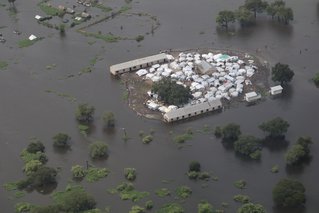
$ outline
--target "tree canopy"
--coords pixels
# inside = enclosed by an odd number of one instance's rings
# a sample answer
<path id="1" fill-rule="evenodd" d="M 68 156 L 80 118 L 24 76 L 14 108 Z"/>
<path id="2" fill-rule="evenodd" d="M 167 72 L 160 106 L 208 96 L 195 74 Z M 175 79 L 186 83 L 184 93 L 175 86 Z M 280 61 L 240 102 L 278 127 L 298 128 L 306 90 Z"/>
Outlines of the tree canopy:
<path id="1" fill-rule="evenodd" d="M 206 201 L 203 201 L 199 203 L 198 206 L 198 213 L 213 213 L 215 212 L 212 205 Z"/>
<path id="2" fill-rule="evenodd" d="M 223 140 L 227 141 L 231 141 L 232 142 L 236 141 L 241 133 L 240 126 L 237 124 L 234 123 L 230 123 L 226 125 L 222 128 L 222 134 Z"/>
<path id="3" fill-rule="evenodd" d="M 176 83 L 176 81 L 175 81 L 170 78 L 164 78 L 159 81 L 154 83 L 152 87 L 152 92 L 158 94 L 159 100 L 163 101 L 166 104 L 173 105 L 177 105 L 177 106 L 185 104 L 189 102 L 189 99 L 193 98 L 192 97 L 191 92 L 189 87 L 185 87 Z"/>
<path id="4" fill-rule="evenodd" d="M 281 207 L 294 207 L 302 205 L 306 202 L 305 195 L 305 188 L 302 183 L 296 180 L 288 179 L 281 179 L 275 186 L 272 192 L 273 196 L 273 199 L 276 204 L 277 205 Z"/>
<path id="5" fill-rule="evenodd" d="M 254 16 L 252 12 L 245 7 L 243 6 L 242 6 L 238 8 L 239 9 L 235 11 L 235 16 L 237 20 L 238 20 L 241 25 L 241 26 L 245 26 L 250 24 L 254 22 Z"/>
<path id="6" fill-rule="evenodd" d="M 254 136 L 248 135 L 240 135 L 238 139 L 234 144 L 234 150 L 239 153 L 245 156 L 249 157 L 253 159 L 259 159 L 261 155 L 260 149 L 261 151 L 260 141 L 256 138 Z"/>
<path id="7" fill-rule="evenodd" d="M 76 118 L 79 122 L 88 123 L 92 121 L 93 121 L 93 117 L 95 109 L 94 107 L 89 105 L 90 104 L 80 104 L 76 109 L 75 113 L 76 117 Z"/>
<path id="8" fill-rule="evenodd" d="M 115 125 L 115 117 L 113 112 L 109 111 L 106 112 L 105 111 L 102 117 L 103 120 L 106 127 L 109 128 L 113 128 Z"/>
<path id="9" fill-rule="evenodd" d="M 38 152 L 42 152 L 42 154 L 45 150 L 45 147 L 42 142 L 36 139 L 33 141 L 27 146 L 26 151 L 30 153 L 33 153 L 34 154 Z"/>
<path id="10" fill-rule="evenodd" d="M 69 142 L 71 139 L 72 138 L 68 135 L 64 133 L 60 133 L 56 134 L 53 138 L 53 144 L 55 147 L 64 148 L 69 147 Z"/>
<path id="11" fill-rule="evenodd" d="M 245 7 L 249 10 L 253 12 L 254 14 L 255 19 L 257 15 L 257 13 L 261 13 L 267 8 L 268 4 L 266 1 L 258 0 L 246 0 L 244 6 Z"/>
<path id="12" fill-rule="evenodd" d="M 273 67 L 272 68 L 272 79 L 273 81 L 277 81 L 283 84 L 287 83 L 291 81 L 294 75 L 294 71 L 289 68 L 289 65 L 285 64 L 278 63 Z"/>
<path id="13" fill-rule="evenodd" d="M 264 207 L 262 205 L 258 204 L 250 203 L 249 203 L 242 205 L 237 211 L 237 213 L 266 213 L 266 211 Z"/>
<path id="14" fill-rule="evenodd" d="M 189 165 L 189 172 L 193 171 L 198 172 L 200 172 L 201 168 L 201 166 L 199 162 L 197 161 L 191 161 Z"/>
<path id="15" fill-rule="evenodd" d="M 90 147 L 90 156 L 94 159 L 99 159 L 103 158 L 107 156 L 107 152 L 108 148 L 107 144 L 104 144 L 106 143 L 99 141 L 97 141 L 95 142 L 91 144 L 90 143 L 89 149 Z"/>
<path id="16" fill-rule="evenodd" d="M 216 18 L 216 23 L 223 27 L 228 28 L 228 24 L 231 23 L 235 22 L 236 18 L 235 17 L 235 13 L 232 11 L 226 10 L 224 10 L 219 12 L 217 17 Z"/>
<path id="17" fill-rule="evenodd" d="M 290 126 L 288 122 L 279 117 L 277 117 L 273 119 L 262 123 L 262 124 L 259 125 L 259 127 L 262 131 L 267 132 L 270 137 L 280 137 L 284 136 L 284 135 L 288 130 L 289 126 Z"/>
<path id="18" fill-rule="evenodd" d="M 295 145 L 292 146 L 287 152 L 285 156 L 286 163 L 289 165 L 293 165 L 299 163 L 304 159 L 308 157 L 309 157 L 310 150 L 310 146 L 312 143 L 312 141 L 310 137 L 300 137 Z"/>

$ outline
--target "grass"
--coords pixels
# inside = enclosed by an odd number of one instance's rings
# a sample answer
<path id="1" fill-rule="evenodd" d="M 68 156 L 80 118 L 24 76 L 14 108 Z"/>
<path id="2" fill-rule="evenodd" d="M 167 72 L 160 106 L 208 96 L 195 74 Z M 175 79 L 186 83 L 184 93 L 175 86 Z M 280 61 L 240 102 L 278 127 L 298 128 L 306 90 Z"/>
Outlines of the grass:
<path id="1" fill-rule="evenodd" d="M 160 208 L 157 212 L 158 213 L 183 213 L 184 211 L 181 205 L 177 203 L 169 203 L 167 204 L 166 204 Z"/>
<path id="2" fill-rule="evenodd" d="M 162 198 L 168 196 L 172 195 L 171 194 L 169 189 L 165 188 L 162 188 L 155 191 L 155 193 L 156 195 Z"/>
<path id="3" fill-rule="evenodd" d="M 123 183 L 119 185 L 116 187 L 116 192 L 119 193 L 120 196 L 122 200 L 132 200 L 133 202 L 137 202 L 142 199 L 148 196 L 149 196 L 149 192 L 142 192 L 135 190 L 134 185 L 131 183 L 123 182 Z M 110 191 L 112 192 L 112 191 L 114 192 L 115 190 Z"/>
<path id="4" fill-rule="evenodd" d="M 115 35 L 108 33 L 110 34 L 104 34 L 88 32 L 82 31 L 78 31 L 82 34 L 88 37 L 95 37 L 93 38 L 104 40 L 106 42 L 116 42 L 122 39 L 121 37 Z"/>
<path id="5" fill-rule="evenodd" d="M 192 191 L 190 187 L 186 186 L 181 186 L 177 188 L 176 191 L 175 190 L 177 196 L 181 199 L 185 199 L 189 197 L 191 195 Z"/>
<path id="6" fill-rule="evenodd" d="M 234 186 L 240 189 L 244 189 L 245 188 L 247 183 L 245 183 L 247 182 L 243 180 L 239 180 L 234 182 Z"/>
<path id="7" fill-rule="evenodd" d="M 91 183 L 94 182 L 99 181 L 99 180 L 108 176 L 109 172 L 106 168 L 96 168 L 92 167 L 88 169 L 87 172 L 86 176 L 86 180 Z"/>
<path id="8" fill-rule="evenodd" d="M 74 103 L 78 100 L 73 96 L 65 93 L 60 93 L 56 91 L 52 90 L 46 90 L 45 92 L 54 94 L 60 97 L 65 98 L 71 102 Z"/>
<path id="9" fill-rule="evenodd" d="M 123 5 L 125 6 L 122 6 L 118 12 L 121 13 L 123 13 L 131 9 L 131 6 L 127 5 Z"/>
<path id="10" fill-rule="evenodd" d="M 61 16 L 64 12 L 59 9 L 52 6 L 50 6 L 46 3 L 48 2 L 41 2 L 37 4 L 39 5 L 38 6 L 46 15 L 53 16 Z"/>
<path id="11" fill-rule="evenodd" d="M 31 46 L 37 42 L 38 41 L 42 39 L 43 38 L 39 38 L 32 40 L 32 41 L 28 39 L 24 39 L 19 41 L 18 44 L 19 48 L 23 48 Z"/>
<path id="12" fill-rule="evenodd" d="M 122 96 L 122 100 L 127 101 L 129 96 L 129 94 L 127 90 L 125 90 L 124 92 L 123 90 Z"/>
<path id="13" fill-rule="evenodd" d="M 17 190 L 18 189 L 17 184 L 16 182 L 9 182 L 5 184 L 4 185 L 5 190 L 10 191 Z"/>
<path id="14" fill-rule="evenodd" d="M 192 134 L 188 133 L 186 133 L 184 134 L 178 135 L 174 137 L 174 142 L 179 143 L 183 143 L 187 140 L 193 139 L 192 138 Z"/>
<path id="15" fill-rule="evenodd" d="M 242 204 L 249 203 L 251 199 L 250 198 L 249 196 L 245 195 L 237 194 L 239 195 L 235 195 L 233 198 L 234 201 L 242 203 Z"/>
<path id="16" fill-rule="evenodd" d="M 106 13 L 112 11 L 112 8 L 110 7 L 108 7 L 102 4 L 95 4 L 94 7 L 99 9 L 103 12 Z"/>
<path id="17" fill-rule="evenodd" d="M 4 61 L 0 61 L 0 70 L 4 70 L 7 69 L 8 65 L 8 63 Z"/>

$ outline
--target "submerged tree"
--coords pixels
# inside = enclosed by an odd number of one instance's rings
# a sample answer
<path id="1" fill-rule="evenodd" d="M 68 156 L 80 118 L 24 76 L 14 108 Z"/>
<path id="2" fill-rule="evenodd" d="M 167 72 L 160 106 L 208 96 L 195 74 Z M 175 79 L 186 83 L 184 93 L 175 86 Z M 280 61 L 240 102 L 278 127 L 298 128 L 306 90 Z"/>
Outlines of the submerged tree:
<path id="1" fill-rule="evenodd" d="M 272 68 L 272 80 L 274 81 L 278 81 L 282 84 L 283 84 L 287 83 L 291 81 L 294 75 L 294 71 L 289 68 L 289 65 L 285 64 L 278 63 L 273 67 Z"/>
<path id="2" fill-rule="evenodd" d="M 253 136 L 247 135 L 241 135 L 237 141 L 235 141 L 234 146 L 234 150 L 239 153 L 245 156 L 249 157 L 253 159 L 259 159 L 261 155 L 261 149 L 260 142 L 258 139 Z"/>
<path id="3" fill-rule="evenodd" d="M 239 7 L 239 9 L 235 11 L 235 16 L 237 20 L 238 20 L 241 25 L 242 26 L 246 26 L 253 23 L 254 21 L 254 17 L 252 12 L 245 7 L 244 6 L 240 6 L 242 7 Z"/>
<path id="4" fill-rule="evenodd" d="M 264 207 L 262 205 L 258 204 L 250 203 L 248 203 L 243 205 L 236 211 L 239 213 L 266 213 L 266 211 Z"/>
<path id="5" fill-rule="evenodd" d="M 104 112 L 103 116 L 102 117 L 103 120 L 106 127 L 109 128 L 113 128 L 115 125 L 115 117 L 113 112 L 107 111 L 109 112 Z"/>
<path id="6" fill-rule="evenodd" d="M 105 158 L 107 155 L 108 146 L 104 142 L 98 141 L 95 142 L 91 144 L 90 143 L 89 149 L 90 147 L 90 156 L 94 159 L 98 159 Z"/>
<path id="7" fill-rule="evenodd" d="M 296 180 L 286 179 L 281 179 L 275 186 L 272 192 L 274 202 L 279 206 L 282 207 L 295 207 L 303 205 L 306 201 L 305 194 L 305 188 L 302 183 Z"/>
<path id="8" fill-rule="evenodd" d="M 66 148 L 70 146 L 69 142 L 71 139 L 72 138 L 68 135 L 64 133 L 60 133 L 56 134 L 53 138 L 53 144 L 55 147 L 62 148 Z"/>
<path id="9" fill-rule="evenodd" d="M 289 126 L 290 126 L 288 122 L 284 120 L 281 117 L 277 117 L 273 119 L 262 123 L 259 127 L 261 130 L 268 133 L 268 136 L 273 137 L 283 137 L 284 135 L 288 130 Z"/>
<path id="10" fill-rule="evenodd" d="M 76 114 L 76 118 L 79 122 L 88 123 L 92 121 L 93 121 L 93 117 L 95 109 L 94 107 L 89 105 L 90 104 L 80 104 L 76 109 L 75 116 Z"/>
<path id="11" fill-rule="evenodd" d="M 292 146 L 287 152 L 285 156 L 286 163 L 289 165 L 293 165 L 299 163 L 304 159 L 308 157 L 309 157 L 310 151 L 310 146 L 312 143 L 312 141 L 310 137 L 300 137 L 295 145 Z"/>
<path id="12" fill-rule="evenodd" d="M 285 2 L 282 0 L 277 0 L 273 2 L 268 5 L 266 9 L 267 14 L 271 16 L 272 18 L 273 20 L 274 18 L 274 17 L 278 15 L 279 8 L 284 7 L 285 7 Z"/>
<path id="13" fill-rule="evenodd" d="M 235 22 L 236 18 L 235 17 L 235 13 L 232 11 L 226 10 L 224 10 L 219 12 L 217 17 L 216 18 L 216 23 L 223 27 L 228 28 L 228 24 L 231 23 Z"/>
<path id="14" fill-rule="evenodd" d="M 249 10 L 253 12 L 254 14 L 255 19 L 257 15 L 257 13 L 261 13 L 267 8 L 268 4 L 266 1 L 258 0 L 246 0 L 244 6 L 245 7 Z"/>
<path id="15" fill-rule="evenodd" d="M 232 123 L 230 123 L 226 125 L 222 128 L 222 136 L 224 141 L 228 141 L 233 142 L 237 140 L 241 133 L 240 126 L 238 124 Z"/>

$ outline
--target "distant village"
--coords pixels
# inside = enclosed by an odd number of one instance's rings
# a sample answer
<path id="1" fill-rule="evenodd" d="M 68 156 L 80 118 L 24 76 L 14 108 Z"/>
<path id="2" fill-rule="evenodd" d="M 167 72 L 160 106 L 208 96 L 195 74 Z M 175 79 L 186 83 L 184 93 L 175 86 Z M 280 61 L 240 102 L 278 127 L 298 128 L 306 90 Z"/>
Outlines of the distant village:
<path id="1" fill-rule="evenodd" d="M 261 98 L 261 94 L 253 90 L 254 86 L 251 79 L 259 70 L 255 62 L 250 55 L 245 54 L 243 58 L 239 58 L 239 56 L 220 53 L 213 54 L 212 52 L 205 53 L 191 52 L 181 52 L 177 54 L 169 54 L 163 53 L 118 64 L 110 67 L 110 72 L 114 75 L 118 75 L 128 72 L 135 72 L 137 76 L 146 81 L 157 82 L 163 78 L 168 77 L 176 81 L 176 83 L 185 87 L 189 87 L 192 93 L 193 98 L 186 105 L 180 106 L 171 105 L 167 106 L 158 100 L 158 95 L 148 91 L 149 100 L 145 103 L 149 109 L 160 111 L 163 115 L 163 119 L 167 122 L 171 122 L 180 120 L 199 115 L 204 113 L 222 109 L 222 99 L 230 100 L 236 98 L 240 98 L 249 103 L 253 103 L 257 101 Z M 276 95 L 281 93 L 283 89 L 280 85 L 271 87 L 269 91 L 271 95 Z"/>

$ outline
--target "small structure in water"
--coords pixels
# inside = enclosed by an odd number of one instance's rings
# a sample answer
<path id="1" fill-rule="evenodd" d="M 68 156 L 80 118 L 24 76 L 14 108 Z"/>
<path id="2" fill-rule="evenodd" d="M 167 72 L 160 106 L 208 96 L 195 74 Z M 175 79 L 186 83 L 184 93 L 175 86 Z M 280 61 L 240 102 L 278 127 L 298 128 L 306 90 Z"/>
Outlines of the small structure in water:
<path id="1" fill-rule="evenodd" d="M 245 100 L 248 102 L 253 102 L 259 100 L 261 97 L 261 95 L 256 93 L 256 92 L 253 91 L 253 92 L 246 93 L 245 96 Z"/>
<path id="2" fill-rule="evenodd" d="M 165 113 L 163 117 L 166 122 L 171 122 L 181 120 L 195 116 L 209 112 L 220 109 L 222 108 L 222 104 L 220 100 L 218 98 L 217 100 L 209 101 L 193 105 L 187 106 L 173 110 L 169 111 L 170 112 Z"/>
<path id="3" fill-rule="evenodd" d="M 283 89 L 284 88 L 280 85 L 276 85 L 278 86 L 270 87 L 270 94 L 273 95 L 281 94 Z"/>
<path id="4" fill-rule="evenodd" d="M 110 66 L 110 72 L 114 75 L 118 75 L 127 72 L 134 71 L 139 69 L 148 67 L 155 64 L 167 62 L 169 61 L 166 54 L 165 53 L 161 53 L 159 54 L 150 56 L 134 60 Z"/>

